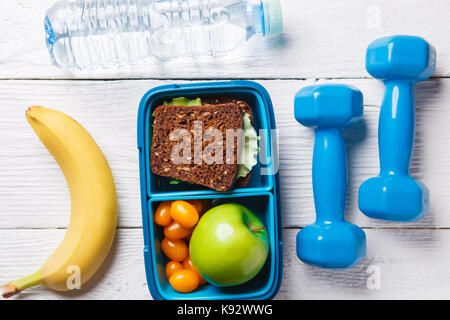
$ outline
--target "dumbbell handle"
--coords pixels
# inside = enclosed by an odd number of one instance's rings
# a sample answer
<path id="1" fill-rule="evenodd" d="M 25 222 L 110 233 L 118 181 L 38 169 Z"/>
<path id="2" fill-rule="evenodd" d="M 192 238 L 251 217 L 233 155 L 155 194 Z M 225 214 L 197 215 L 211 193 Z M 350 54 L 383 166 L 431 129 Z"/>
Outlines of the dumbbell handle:
<path id="1" fill-rule="evenodd" d="M 335 222 L 344 220 L 344 215 L 347 187 L 347 169 L 345 149 L 342 132 L 342 128 L 320 128 L 315 130 L 315 140 L 313 158 L 313 168 L 312 172 L 313 188 L 316 212 L 316 222 L 321 223 L 326 221 Z"/>
<path id="2" fill-rule="evenodd" d="M 390 80 L 385 82 L 385 93 L 382 104 L 380 113 L 379 124 L 378 138 L 380 162 L 380 175 L 397 174 L 409 174 L 409 167 L 413 145 L 415 122 L 414 89 L 414 83 L 411 82 Z"/>

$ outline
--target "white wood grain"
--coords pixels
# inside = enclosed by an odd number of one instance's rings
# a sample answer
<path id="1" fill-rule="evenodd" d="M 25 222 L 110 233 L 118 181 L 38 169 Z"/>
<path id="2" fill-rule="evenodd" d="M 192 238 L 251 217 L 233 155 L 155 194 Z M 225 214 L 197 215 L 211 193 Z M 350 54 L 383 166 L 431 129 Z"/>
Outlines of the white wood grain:
<path id="1" fill-rule="evenodd" d="M 143 255 L 143 238 L 141 229 L 123 229 L 117 231 L 114 243 L 104 263 L 91 280 L 84 285 L 81 289 L 68 292 L 55 292 L 45 287 L 34 287 L 11 299 L 138 299 L 152 299 L 147 287 Z M 5 284 L 13 279 L 17 279 L 37 271 L 62 240 L 66 230 L 14 230 L 1 230 L 0 245 L 0 283 Z"/>
<path id="2" fill-rule="evenodd" d="M 138 154 L 136 146 L 136 122 L 139 99 L 149 88 L 169 82 L 154 81 L 0 81 L 0 172 L 0 228 L 59 228 L 67 226 L 69 215 L 69 197 L 64 179 L 57 165 L 25 120 L 24 112 L 29 105 L 36 104 L 58 109 L 71 115 L 86 127 L 100 145 L 111 165 L 116 182 L 119 199 L 119 226 L 124 227 L 141 227 L 139 188 Z M 450 142 L 450 132 L 447 128 L 450 121 L 450 113 L 447 102 L 450 98 L 450 79 L 434 79 L 419 85 L 417 91 L 417 137 L 411 172 L 429 187 L 431 194 L 431 213 L 423 220 L 410 224 L 398 224 L 368 219 L 357 209 L 357 189 L 364 180 L 378 172 L 377 129 L 379 106 L 384 87 L 375 80 L 354 80 L 338 81 L 355 85 L 363 91 L 366 102 L 364 120 L 345 132 L 349 163 L 349 186 L 347 215 L 350 220 L 364 227 L 416 227 L 437 228 L 450 226 L 450 217 L 448 213 L 450 198 L 447 193 L 449 187 L 450 153 L 446 147 Z M 297 123 L 293 116 L 293 98 L 298 89 L 314 81 L 287 80 L 283 81 L 261 81 L 272 97 L 280 138 L 280 169 L 284 227 L 303 226 L 314 221 L 314 208 L 311 179 L 311 166 L 313 143 L 313 131 Z M 321 83 L 338 82 L 320 80 Z"/>
<path id="3" fill-rule="evenodd" d="M 450 22 L 447 18 L 448 0 L 425 1 L 421 0 L 397 1 L 382 0 L 374 1 L 344 0 L 281 0 L 284 18 L 284 34 L 268 38 L 254 37 L 245 45 L 226 57 L 214 59 L 200 58 L 195 60 L 183 59 L 164 64 L 154 60 L 144 66 L 116 70 L 89 72 L 69 72 L 61 70 L 51 65 L 44 41 L 43 21 L 46 11 L 56 0 L 1 0 L 0 8 L 0 79 L 23 78 L 153 78 L 157 79 L 166 78 L 204 79 L 211 78 L 318 78 L 367 77 L 364 66 L 365 49 L 372 40 L 382 36 L 396 34 L 410 34 L 422 36 L 434 44 L 438 52 L 438 65 L 436 75 L 443 76 L 450 76 L 450 44 L 448 40 Z"/>
<path id="4" fill-rule="evenodd" d="M 298 230 L 290 229 L 284 231 L 284 273 L 283 286 L 277 298 L 282 299 L 448 299 L 450 295 L 450 278 L 448 274 L 448 247 L 450 239 L 449 230 L 365 230 L 367 238 L 367 258 L 351 269 L 337 270 L 329 270 L 308 266 L 296 258 L 295 236 Z M 375 268 L 379 270 L 380 288 L 376 290 L 372 285 L 368 285 L 374 275 L 372 273 Z"/>
<path id="5" fill-rule="evenodd" d="M 450 295 L 450 278 L 448 274 L 450 263 L 447 255 L 450 250 L 450 230 L 366 230 L 368 255 L 366 259 L 355 267 L 345 270 L 327 270 L 308 266 L 297 259 L 295 251 L 295 239 L 298 229 L 286 229 L 284 233 L 284 272 L 283 285 L 276 299 L 436 299 L 447 299 Z M 151 299 L 146 283 L 142 250 L 143 246 L 142 233 L 140 229 L 119 229 L 112 249 L 104 264 L 95 276 L 81 290 L 67 293 L 56 293 L 44 287 L 36 287 L 25 291 L 14 299 Z M 63 237 L 65 230 L 2 230 L 0 240 L 0 283 L 4 283 L 37 270 Z M 380 271 L 380 289 L 368 289 L 367 282 L 371 274 L 367 271 L 370 266 L 377 266 Z"/>

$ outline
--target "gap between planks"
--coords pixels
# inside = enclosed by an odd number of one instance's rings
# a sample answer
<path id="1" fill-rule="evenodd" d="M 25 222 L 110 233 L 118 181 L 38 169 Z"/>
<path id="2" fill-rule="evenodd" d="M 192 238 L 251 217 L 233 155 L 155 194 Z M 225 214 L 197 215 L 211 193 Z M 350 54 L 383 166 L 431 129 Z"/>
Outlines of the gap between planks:
<path id="1" fill-rule="evenodd" d="M 65 77 L 49 78 L 0 78 L 0 81 L 103 81 L 107 82 L 130 81 L 200 81 L 219 81 L 242 80 L 265 81 L 305 81 L 309 80 L 316 81 L 325 80 L 323 81 L 338 80 L 368 80 L 375 79 L 372 77 L 357 77 L 346 76 L 342 77 L 331 77 L 309 78 L 273 78 L 269 77 L 265 78 L 264 77 L 254 78 L 239 77 L 207 78 L 185 78 L 181 77 L 173 78 L 170 77 L 166 78 L 147 78 L 143 77 L 129 78 L 69 78 Z M 433 76 L 428 79 L 450 79 L 450 76 Z"/>
<path id="2" fill-rule="evenodd" d="M 365 227 L 359 227 L 364 230 L 415 230 L 419 231 L 430 230 L 450 230 L 450 227 L 403 227 L 405 226 L 398 227 L 388 227 L 384 226 L 380 227 L 369 227 L 363 226 Z M 67 230 L 67 227 L 6 227 L 2 227 L 0 230 Z M 129 230 L 142 229 L 142 226 L 121 226 L 116 228 L 116 230 Z M 289 226 L 287 227 L 282 227 L 283 230 L 301 230 L 306 226 Z"/>

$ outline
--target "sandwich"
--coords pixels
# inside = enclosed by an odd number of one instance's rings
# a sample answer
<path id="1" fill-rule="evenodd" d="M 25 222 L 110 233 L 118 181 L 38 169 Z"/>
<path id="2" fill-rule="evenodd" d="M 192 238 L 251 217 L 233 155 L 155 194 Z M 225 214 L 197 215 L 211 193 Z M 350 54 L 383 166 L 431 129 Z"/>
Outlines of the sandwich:
<path id="1" fill-rule="evenodd" d="M 253 125 L 253 116 L 251 108 L 246 102 L 231 97 L 187 99 L 180 97 L 156 107 L 153 114 L 153 131 L 150 162 L 150 169 L 156 175 L 207 187 L 217 191 L 228 191 L 235 187 L 245 187 L 249 182 L 253 166 L 257 163 L 256 157 L 258 152 L 258 138 Z"/>

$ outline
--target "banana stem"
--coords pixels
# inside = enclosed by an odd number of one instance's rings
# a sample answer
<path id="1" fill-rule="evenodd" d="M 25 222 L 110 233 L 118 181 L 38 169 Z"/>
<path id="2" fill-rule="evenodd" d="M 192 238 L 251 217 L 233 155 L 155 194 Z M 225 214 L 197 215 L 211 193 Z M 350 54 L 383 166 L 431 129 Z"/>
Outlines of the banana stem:
<path id="1" fill-rule="evenodd" d="M 3 298 L 8 298 L 19 293 L 21 291 L 27 288 L 39 285 L 43 285 L 44 284 L 43 277 L 40 271 L 38 271 L 26 277 L 13 281 L 3 286 L 3 292 L 2 294 Z"/>
<path id="2" fill-rule="evenodd" d="M 3 298 L 8 298 L 18 293 L 19 292 L 16 287 L 12 282 L 9 283 L 0 287 L 3 288 L 3 292 L 2 294 Z"/>

